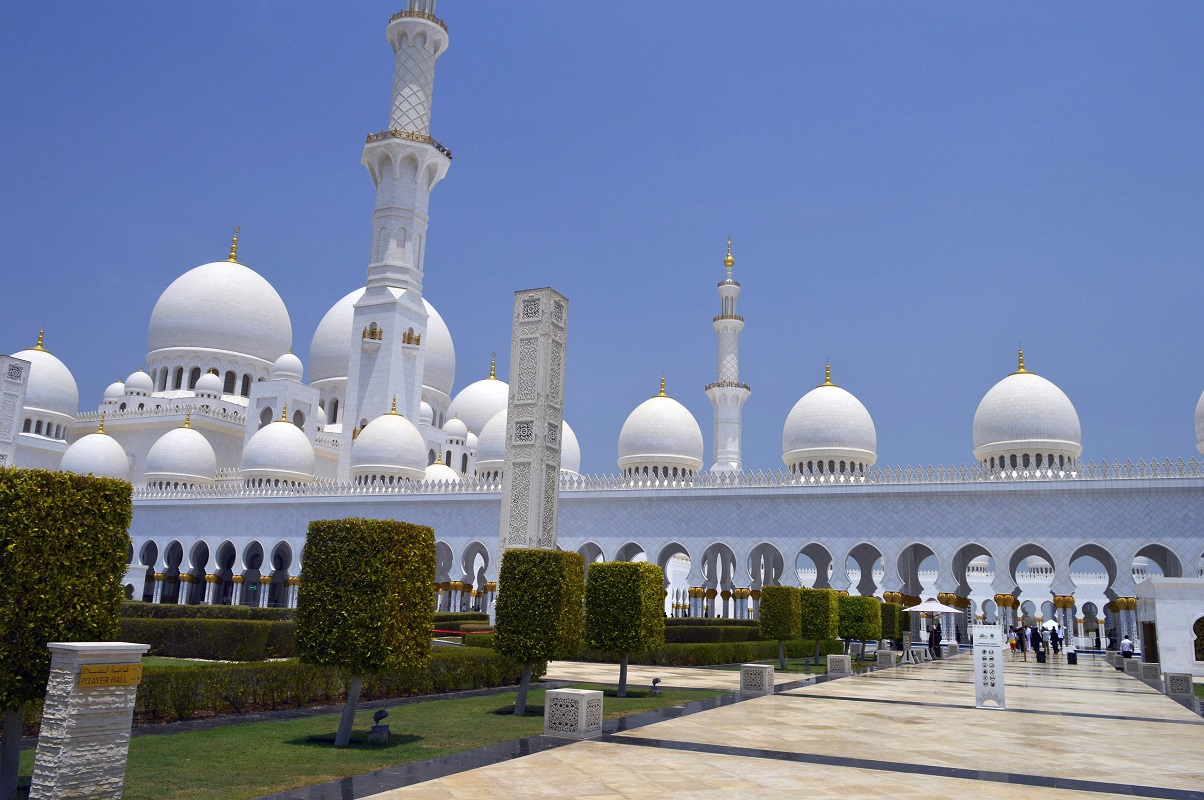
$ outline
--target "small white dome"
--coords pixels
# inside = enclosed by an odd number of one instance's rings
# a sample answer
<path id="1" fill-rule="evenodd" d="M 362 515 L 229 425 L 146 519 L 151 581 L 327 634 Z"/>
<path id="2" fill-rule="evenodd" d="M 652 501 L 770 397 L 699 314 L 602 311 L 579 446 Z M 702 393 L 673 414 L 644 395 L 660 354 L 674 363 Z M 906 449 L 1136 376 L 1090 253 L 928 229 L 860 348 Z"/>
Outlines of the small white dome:
<path id="1" fill-rule="evenodd" d="M 506 382 L 496 379 L 493 368 L 488 378 L 474 382 L 460 391 L 452 401 L 448 409 L 448 414 L 459 417 L 467 427 L 475 431 L 483 431 L 484 427 L 498 412 L 507 409 L 509 387 Z"/>
<path id="2" fill-rule="evenodd" d="M 286 419 L 279 419 L 258 430 L 247 443 L 243 453 L 241 474 L 245 481 L 259 480 L 307 483 L 313 480 L 315 461 L 313 446 L 304 432 Z"/>
<path id="3" fill-rule="evenodd" d="M 159 483 L 183 483 L 189 485 L 213 485 L 216 481 L 217 463 L 213 447 L 203 435 L 186 423 L 184 426 L 170 430 L 157 439 L 148 452 L 145 463 L 145 479 L 148 485 Z"/>
<path id="4" fill-rule="evenodd" d="M 824 472 L 854 471 L 872 466 L 876 461 L 876 431 L 871 415 L 855 396 L 831 382 L 829 369 L 824 384 L 810 391 L 797 402 L 789 413 L 783 429 L 782 442 L 784 463 L 793 470 Z"/>
<path id="5" fill-rule="evenodd" d="M 316 415 L 316 424 L 319 429 L 323 429 L 327 423 L 327 417 L 324 409 L 319 405 Z"/>
<path id="6" fill-rule="evenodd" d="M 620 433 L 618 445 L 618 466 L 620 470 L 648 468 L 648 476 L 652 475 L 655 468 L 661 475 L 665 469 L 695 473 L 702 467 L 703 441 L 701 430 L 692 414 L 680 403 L 665 394 L 662 380 L 661 394 L 646 400 L 634 409 L 625 421 Z"/>
<path id="7" fill-rule="evenodd" d="M 203 375 L 198 379 L 193 389 L 196 395 L 200 397 L 220 398 L 223 391 L 223 380 L 216 374 L 211 372 Z"/>
<path id="8" fill-rule="evenodd" d="M 64 472 L 125 480 L 129 481 L 129 460 L 121 445 L 114 439 L 103 432 L 103 421 L 100 430 L 96 433 L 86 435 L 70 445 L 62 456 L 59 469 Z"/>
<path id="9" fill-rule="evenodd" d="M 153 391 L 154 387 L 153 382 L 149 374 L 140 369 L 139 371 L 131 374 L 124 383 L 126 393 L 133 395 L 150 395 Z"/>
<path id="10" fill-rule="evenodd" d="M 433 424 L 433 410 L 429 403 L 422 401 L 420 406 L 419 417 L 420 424 L 425 424 L 429 425 Z"/>
<path id="11" fill-rule="evenodd" d="M 1195 413 L 1195 427 L 1197 439 L 1197 447 L 1198 451 L 1204 454 L 1204 393 L 1202 393 L 1197 405 Z"/>
<path id="12" fill-rule="evenodd" d="M 120 380 L 109 385 L 104 391 L 103 398 L 105 401 L 114 400 L 118 400 L 126 395 L 125 384 Z"/>
<path id="13" fill-rule="evenodd" d="M 394 412 L 390 412 L 370 421 L 352 443 L 351 476 L 363 482 L 375 478 L 424 480 L 427 461 L 425 441 L 416 427 L 404 417 Z"/>
<path id="14" fill-rule="evenodd" d="M 465 439 L 466 445 L 469 449 L 475 451 L 479 442 L 479 437 L 471 431 L 469 430 Z"/>
<path id="15" fill-rule="evenodd" d="M 478 476 L 494 472 L 500 472 L 504 470 L 505 447 L 508 412 L 504 409 L 487 422 L 475 444 L 472 442 L 473 434 L 469 434 L 469 447 L 475 447 L 476 452 L 475 471 Z M 580 449 L 577 437 L 565 421 L 562 425 L 561 456 L 561 472 L 580 473 Z"/>
<path id="16" fill-rule="evenodd" d="M 364 292 L 365 288 L 359 288 L 342 297 L 324 316 L 314 333 L 309 350 L 310 382 L 338 379 L 346 379 L 353 340 L 354 306 Z M 423 384 L 449 397 L 455 380 L 455 349 L 450 332 L 436 309 L 424 297 L 423 302 L 428 315 L 427 332 L 423 338 L 424 360 Z"/>
<path id="17" fill-rule="evenodd" d="M 442 429 L 447 437 L 462 440 L 466 439 L 468 430 L 465 424 L 458 417 L 454 417 L 445 423 Z"/>
<path id="18" fill-rule="evenodd" d="M 566 472 L 574 474 L 580 474 L 581 454 L 579 442 L 574 432 L 565 420 L 562 425 L 561 460 L 560 468 L 562 472 Z"/>
<path id="19" fill-rule="evenodd" d="M 458 483 L 462 480 L 460 474 L 450 467 L 442 463 L 437 462 L 426 467 L 425 471 L 424 480 L 428 482 Z"/>
<path id="20" fill-rule="evenodd" d="M 286 307 L 275 289 L 260 274 L 232 260 L 204 264 L 181 275 L 160 296 L 152 313 L 149 326 L 149 349 L 151 353 L 163 350 L 182 349 L 243 354 L 270 362 L 289 349 L 292 338 L 291 324 Z"/>
<path id="21" fill-rule="evenodd" d="M 300 359 L 290 351 L 277 358 L 272 367 L 269 374 L 271 379 L 280 379 L 301 382 L 304 368 Z"/>
<path id="22" fill-rule="evenodd" d="M 41 347 L 42 338 L 39 334 L 39 344 L 33 348 L 14 353 L 13 357 L 27 361 L 31 363 L 26 390 L 24 405 L 26 411 L 40 411 L 63 415 L 75 419 L 78 410 L 79 398 L 77 385 L 69 369 L 56 357 Z"/>
<path id="23" fill-rule="evenodd" d="M 1082 452 L 1080 423 L 1075 408 L 1069 399 L 1055 384 L 1025 369 L 1022 350 L 1019 357 L 1019 369 L 994 385 L 983 398 L 976 411 L 973 422 L 974 457 L 981 463 L 996 457 L 1016 456 L 1019 464 L 1024 457 L 1041 455 L 1077 459 Z"/>

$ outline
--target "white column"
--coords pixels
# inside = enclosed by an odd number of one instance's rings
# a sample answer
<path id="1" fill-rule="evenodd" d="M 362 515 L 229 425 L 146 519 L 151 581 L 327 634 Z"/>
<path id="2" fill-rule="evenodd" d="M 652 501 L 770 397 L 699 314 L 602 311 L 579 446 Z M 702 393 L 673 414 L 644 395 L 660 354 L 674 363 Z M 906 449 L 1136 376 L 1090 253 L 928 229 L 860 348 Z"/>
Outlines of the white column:
<path id="1" fill-rule="evenodd" d="M 216 588 L 219 584 L 220 578 L 215 574 L 206 574 L 204 579 L 205 583 L 203 603 L 211 606 L 214 602 L 214 597 L 216 592 Z"/>
<path id="2" fill-rule="evenodd" d="M 231 600 L 231 605 L 240 605 L 242 599 L 244 576 L 240 575 L 234 575 L 232 578 L 233 584 Z"/>
<path id="3" fill-rule="evenodd" d="M 152 602 L 156 604 L 161 603 L 163 584 L 166 576 L 160 572 L 156 572 L 153 577 L 154 583 Z"/>
<path id="4" fill-rule="evenodd" d="M 725 259 L 726 279 L 719 283 L 718 290 L 721 301 L 720 314 L 713 319 L 713 327 L 718 337 L 718 379 L 706 387 L 705 391 L 713 406 L 713 447 L 712 472 L 740 472 L 742 468 L 742 409 L 751 393 L 750 388 L 739 381 L 739 336 L 744 325 L 743 319 L 737 314 L 736 305 L 741 285 L 732 278 L 733 260 L 729 238 L 727 255 Z"/>
<path id="5" fill-rule="evenodd" d="M 259 589 L 258 606 L 265 609 L 268 605 L 270 591 L 271 575 L 261 575 L 259 581 Z"/>

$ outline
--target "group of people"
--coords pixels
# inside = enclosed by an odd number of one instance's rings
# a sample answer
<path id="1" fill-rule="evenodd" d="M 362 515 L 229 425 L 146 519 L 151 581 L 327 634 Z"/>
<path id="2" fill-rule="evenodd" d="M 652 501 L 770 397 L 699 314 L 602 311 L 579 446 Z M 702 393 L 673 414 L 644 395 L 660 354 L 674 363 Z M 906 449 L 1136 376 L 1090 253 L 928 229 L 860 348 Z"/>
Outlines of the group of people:
<path id="1" fill-rule="evenodd" d="M 1026 661 L 1028 652 L 1040 652 L 1046 655 L 1050 653 L 1057 654 L 1061 652 L 1066 637 L 1064 632 L 1059 626 L 1053 625 L 1046 627 L 1035 625 L 1031 626 L 1013 626 L 1009 632 L 1009 644 L 1013 653 L 1019 653 Z"/>

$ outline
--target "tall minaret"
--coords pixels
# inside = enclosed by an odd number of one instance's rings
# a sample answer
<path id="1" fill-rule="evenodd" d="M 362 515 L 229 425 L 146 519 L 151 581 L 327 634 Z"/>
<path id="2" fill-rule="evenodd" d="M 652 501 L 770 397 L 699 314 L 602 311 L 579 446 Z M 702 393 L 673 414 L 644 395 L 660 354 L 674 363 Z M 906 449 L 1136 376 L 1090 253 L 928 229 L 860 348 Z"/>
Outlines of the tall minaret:
<path id="1" fill-rule="evenodd" d="M 436 0 L 408 0 L 407 8 L 391 17 L 386 33 L 395 55 L 388 131 L 368 135 L 362 159 L 377 189 L 366 290 L 354 308 L 352 355 L 349 362 L 344 433 L 389 411 L 394 395 L 399 412 L 417 425 L 420 407 L 427 317 L 421 296 L 430 190 L 445 176 L 451 161 L 451 152 L 429 135 L 435 64 L 449 44 L 445 23 L 434 15 Z M 347 474 L 352 440 L 347 436 L 342 451 L 341 473 Z"/>
<path id="2" fill-rule="evenodd" d="M 731 241 L 729 237 L 725 261 L 726 279 L 718 284 L 718 291 L 721 301 L 721 313 L 713 319 L 713 326 L 718 336 L 718 380 L 705 388 L 714 410 L 712 472 L 740 471 L 742 467 L 742 408 L 752 392 L 747 385 L 739 382 L 739 336 L 744 326 L 743 318 L 736 314 L 736 305 L 741 285 L 732 278 L 734 259 L 731 254 Z"/>

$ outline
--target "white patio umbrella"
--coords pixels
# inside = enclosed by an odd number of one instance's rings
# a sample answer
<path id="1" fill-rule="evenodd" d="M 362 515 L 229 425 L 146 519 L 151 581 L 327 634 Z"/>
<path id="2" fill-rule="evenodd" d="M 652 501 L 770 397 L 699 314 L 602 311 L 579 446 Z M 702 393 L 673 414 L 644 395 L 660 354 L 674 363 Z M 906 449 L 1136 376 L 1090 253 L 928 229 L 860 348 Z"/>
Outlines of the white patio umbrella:
<path id="1" fill-rule="evenodd" d="M 1053 629 L 1059 627 L 1058 621 L 1054 620 L 1048 620 L 1043 623 L 1042 627 L 1045 629 Z"/>
<path id="2" fill-rule="evenodd" d="M 910 612 L 933 613 L 943 613 L 962 614 L 963 610 L 948 606 L 933 600 L 929 600 L 903 610 Z"/>

